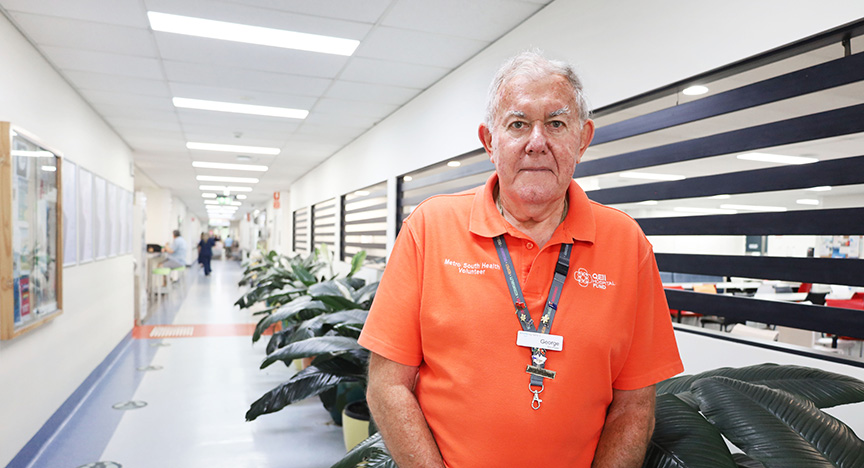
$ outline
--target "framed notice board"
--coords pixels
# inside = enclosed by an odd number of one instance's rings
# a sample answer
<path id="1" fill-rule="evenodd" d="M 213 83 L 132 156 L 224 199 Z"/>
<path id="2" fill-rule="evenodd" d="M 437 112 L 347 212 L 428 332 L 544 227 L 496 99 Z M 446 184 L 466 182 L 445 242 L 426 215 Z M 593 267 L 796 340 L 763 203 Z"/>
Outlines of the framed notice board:
<path id="1" fill-rule="evenodd" d="M 57 152 L 47 148 L 34 137 L 6 122 L 0 122 L 0 249 L 11 254 L 0 257 L 0 339 L 11 339 L 32 329 L 59 315 L 62 310 L 62 266 L 63 262 L 62 217 L 62 160 Z"/>

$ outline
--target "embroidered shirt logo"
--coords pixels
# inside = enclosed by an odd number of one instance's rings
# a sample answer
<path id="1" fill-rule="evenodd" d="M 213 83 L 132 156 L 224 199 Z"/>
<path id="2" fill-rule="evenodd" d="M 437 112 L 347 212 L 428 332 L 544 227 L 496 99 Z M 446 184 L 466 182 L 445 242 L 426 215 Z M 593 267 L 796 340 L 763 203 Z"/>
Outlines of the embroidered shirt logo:
<path id="1" fill-rule="evenodd" d="M 579 268 L 574 274 L 574 278 L 580 286 L 585 287 L 592 286 L 593 288 L 604 289 L 604 290 L 611 286 L 615 286 L 615 283 L 611 280 L 607 278 L 605 274 L 597 273 L 590 273 L 584 268 Z"/>

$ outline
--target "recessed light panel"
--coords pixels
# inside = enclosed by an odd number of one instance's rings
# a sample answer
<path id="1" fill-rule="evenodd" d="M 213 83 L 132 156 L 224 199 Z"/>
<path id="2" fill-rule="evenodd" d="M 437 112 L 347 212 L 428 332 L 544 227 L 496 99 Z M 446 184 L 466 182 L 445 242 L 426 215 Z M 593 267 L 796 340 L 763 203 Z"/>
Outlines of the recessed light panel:
<path id="1" fill-rule="evenodd" d="M 197 168 L 220 169 L 232 170 L 266 172 L 269 168 L 267 166 L 259 165 L 237 164 L 223 163 L 214 162 L 193 161 L 192 165 Z"/>
<path id="2" fill-rule="evenodd" d="M 796 165 L 807 164 L 818 162 L 818 158 L 781 155 L 765 153 L 747 153 L 743 154 L 737 155 L 737 159 L 782 164 Z"/>
<path id="3" fill-rule="evenodd" d="M 670 181 L 684 180 L 686 177 L 684 176 L 668 174 L 650 173 L 642 172 L 625 172 L 618 175 L 623 178 L 638 179 L 651 180 Z"/>
<path id="4" fill-rule="evenodd" d="M 260 27 L 156 12 L 150 11 L 148 15 L 151 27 L 155 31 L 165 32 L 244 43 L 348 56 L 352 55 L 359 45 L 359 41 L 348 39 Z"/>
<path id="5" fill-rule="evenodd" d="M 233 192 L 250 192 L 253 190 L 251 187 L 233 186 L 211 185 L 200 185 L 198 190 L 205 191 L 213 191 L 222 192 L 226 191 Z"/>
<path id="6" fill-rule="evenodd" d="M 216 176 L 198 175 L 195 179 L 199 181 L 220 182 L 228 182 L 245 183 L 249 183 L 254 184 L 259 182 L 259 179 L 255 178 L 235 177 L 220 176 Z"/>
<path id="7" fill-rule="evenodd" d="M 700 95 L 706 94 L 709 90 L 707 87 L 699 85 L 695 85 L 684 89 L 682 92 L 683 94 L 691 96 Z"/>
<path id="8" fill-rule="evenodd" d="M 278 148 L 245 146 L 196 142 L 186 142 L 187 149 L 225 152 L 246 153 L 254 154 L 277 155 L 282 151 Z"/>
<path id="9" fill-rule="evenodd" d="M 306 110 L 233 103 L 183 98 L 174 97 L 173 100 L 174 107 L 193 109 L 254 115 L 278 117 L 297 119 L 305 119 L 309 112 Z"/>
<path id="10" fill-rule="evenodd" d="M 739 210 L 748 211 L 771 212 L 784 212 L 788 209 L 784 207 L 772 206 L 744 205 L 737 204 L 724 204 L 720 207 L 724 209 Z"/>

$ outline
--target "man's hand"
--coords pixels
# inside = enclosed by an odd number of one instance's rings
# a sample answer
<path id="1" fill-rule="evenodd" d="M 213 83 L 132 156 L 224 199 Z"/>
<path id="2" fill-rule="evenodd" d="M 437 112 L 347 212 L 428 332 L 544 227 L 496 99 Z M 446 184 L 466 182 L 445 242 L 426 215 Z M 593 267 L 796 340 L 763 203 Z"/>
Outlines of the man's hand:
<path id="1" fill-rule="evenodd" d="M 640 389 L 634 390 L 613 390 L 613 399 L 608 408 L 607 415 L 591 468 L 637 468 L 642 466 L 646 450 L 654 429 L 655 389 L 654 385 Z"/>
<path id="2" fill-rule="evenodd" d="M 402 365 L 372 352 L 370 361 L 367 400 L 375 422 L 396 464 L 401 468 L 444 468 L 443 460 L 413 391 L 418 367 Z"/>

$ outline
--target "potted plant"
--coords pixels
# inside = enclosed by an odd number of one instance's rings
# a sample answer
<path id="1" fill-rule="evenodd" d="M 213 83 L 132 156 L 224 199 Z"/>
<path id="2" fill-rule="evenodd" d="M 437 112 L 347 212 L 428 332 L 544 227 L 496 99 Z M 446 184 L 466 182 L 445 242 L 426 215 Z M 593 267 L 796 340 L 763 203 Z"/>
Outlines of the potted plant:
<path id="1" fill-rule="evenodd" d="M 666 380 L 657 385 L 656 426 L 644 461 L 643 468 L 667 467 L 684 468 L 778 468 L 823 466 L 850 468 L 864 467 L 864 443 L 844 424 L 819 409 L 864 401 L 864 382 L 850 377 L 807 367 L 769 364 L 762 364 L 741 368 L 722 368 L 694 375 L 681 376 Z M 331 468 L 355 468 L 359 462 L 366 468 L 396 467 L 377 433 L 357 446 Z M 743 452 L 734 454 L 729 450 L 724 437 Z"/>

